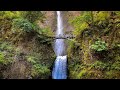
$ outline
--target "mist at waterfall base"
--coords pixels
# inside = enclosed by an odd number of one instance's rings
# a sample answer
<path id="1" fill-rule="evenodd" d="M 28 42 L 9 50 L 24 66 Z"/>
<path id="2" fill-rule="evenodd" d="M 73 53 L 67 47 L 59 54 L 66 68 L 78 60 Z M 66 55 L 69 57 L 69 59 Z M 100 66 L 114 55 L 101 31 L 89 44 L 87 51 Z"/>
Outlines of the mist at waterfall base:
<path id="1" fill-rule="evenodd" d="M 56 58 L 53 69 L 52 74 L 52 79 L 67 79 L 67 55 L 65 55 L 65 46 L 64 39 L 56 39 L 55 42 L 54 50 L 57 57 Z M 63 21 L 61 16 L 61 12 L 59 11 L 57 11 L 57 28 L 56 35 L 57 37 L 62 36 L 64 35 L 63 30 Z"/>

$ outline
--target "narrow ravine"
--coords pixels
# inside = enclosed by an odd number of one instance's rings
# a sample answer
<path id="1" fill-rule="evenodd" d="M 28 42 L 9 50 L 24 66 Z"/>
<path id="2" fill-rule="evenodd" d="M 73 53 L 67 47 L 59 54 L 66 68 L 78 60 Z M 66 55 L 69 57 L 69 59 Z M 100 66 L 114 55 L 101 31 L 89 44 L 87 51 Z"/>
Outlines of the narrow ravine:
<path id="1" fill-rule="evenodd" d="M 66 48 L 65 50 L 65 46 L 64 39 L 56 39 L 55 41 L 55 45 L 54 49 L 57 57 L 56 58 L 53 69 L 52 74 L 52 79 L 67 79 L 67 56 L 65 52 Z M 61 14 L 61 11 L 57 11 L 57 26 L 56 37 L 57 37 L 61 36 L 59 37 L 64 36 L 63 27 L 64 29 L 63 22 Z"/>

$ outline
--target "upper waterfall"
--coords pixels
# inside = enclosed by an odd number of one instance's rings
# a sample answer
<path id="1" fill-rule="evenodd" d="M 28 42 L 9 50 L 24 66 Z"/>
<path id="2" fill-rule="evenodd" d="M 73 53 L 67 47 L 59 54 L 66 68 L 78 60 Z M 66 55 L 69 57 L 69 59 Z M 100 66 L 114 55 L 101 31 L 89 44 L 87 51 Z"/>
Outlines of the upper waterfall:
<path id="1" fill-rule="evenodd" d="M 54 49 L 57 56 L 61 56 L 65 55 L 65 48 L 64 39 L 56 39 L 55 41 L 55 45 Z M 57 37 L 62 36 L 64 35 L 63 26 L 63 22 L 62 18 L 61 13 L 60 11 L 57 11 L 57 28 L 56 35 Z"/>
<path id="2" fill-rule="evenodd" d="M 57 11 L 57 29 L 56 36 L 63 35 L 63 22 L 62 18 L 61 13 L 60 11 Z"/>

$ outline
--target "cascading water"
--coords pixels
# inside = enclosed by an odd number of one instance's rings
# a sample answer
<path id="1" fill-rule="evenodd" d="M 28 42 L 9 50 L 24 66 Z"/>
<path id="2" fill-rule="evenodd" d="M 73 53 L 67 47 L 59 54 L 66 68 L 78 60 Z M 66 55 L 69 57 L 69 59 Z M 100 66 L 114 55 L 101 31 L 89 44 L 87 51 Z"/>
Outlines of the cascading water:
<path id="1" fill-rule="evenodd" d="M 67 55 L 65 55 L 65 46 L 64 39 L 56 39 L 55 41 L 55 45 L 54 49 L 57 56 L 56 61 L 55 59 L 54 67 L 52 73 L 52 78 L 55 79 L 67 79 Z M 63 21 L 61 16 L 61 12 L 59 11 L 57 11 L 57 30 L 56 35 L 57 37 L 64 36 L 63 27 Z"/>

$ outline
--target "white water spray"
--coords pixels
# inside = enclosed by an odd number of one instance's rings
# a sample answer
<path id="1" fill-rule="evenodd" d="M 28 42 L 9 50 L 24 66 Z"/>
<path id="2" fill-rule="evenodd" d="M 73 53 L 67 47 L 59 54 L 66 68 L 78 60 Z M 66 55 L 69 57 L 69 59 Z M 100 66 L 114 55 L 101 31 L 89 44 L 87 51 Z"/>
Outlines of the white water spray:
<path id="1" fill-rule="evenodd" d="M 65 46 L 64 39 L 56 39 L 55 41 L 55 45 L 54 49 L 57 56 L 56 60 L 55 61 L 54 67 L 52 73 L 52 78 L 55 79 L 67 79 L 67 55 L 65 55 Z M 61 13 L 60 11 L 57 11 L 57 27 L 56 36 L 59 37 L 64 36 L 63 27 L 63 22 L 62 18 Z"/>

